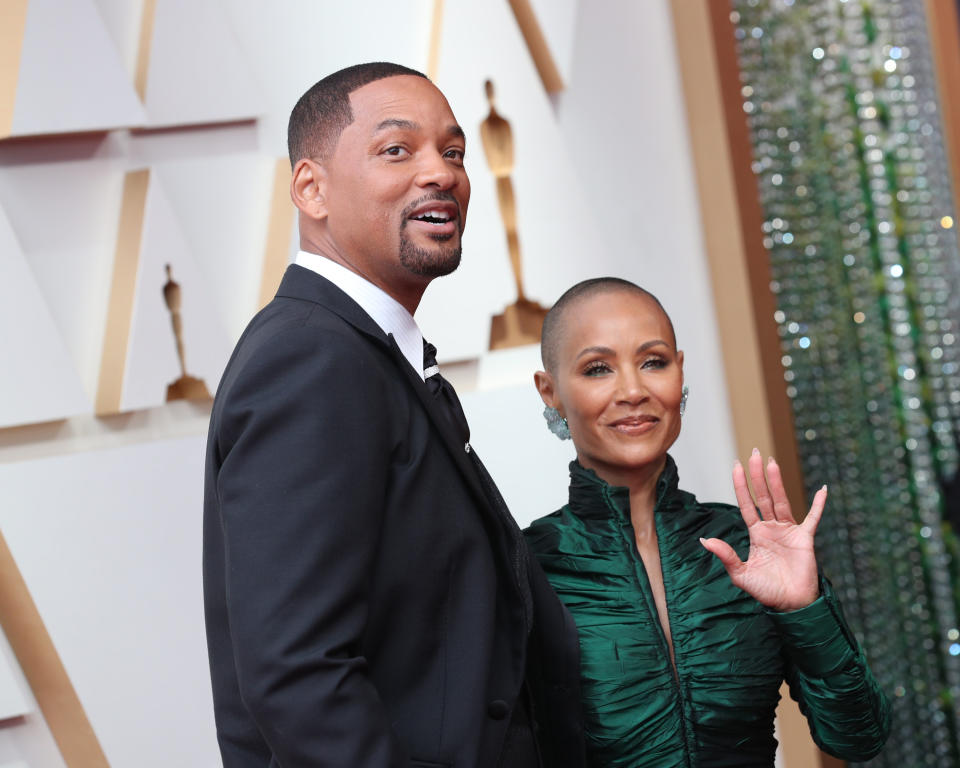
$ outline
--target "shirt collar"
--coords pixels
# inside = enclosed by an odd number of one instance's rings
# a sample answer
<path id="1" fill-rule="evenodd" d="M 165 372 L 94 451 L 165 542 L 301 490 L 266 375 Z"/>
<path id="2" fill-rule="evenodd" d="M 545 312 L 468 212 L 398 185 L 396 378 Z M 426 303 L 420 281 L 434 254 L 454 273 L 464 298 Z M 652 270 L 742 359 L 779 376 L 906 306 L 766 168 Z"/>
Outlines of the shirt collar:
<path id="1" fill-rule="evenodd" d="M 393 335 L 401 352 L 420 377 L 424 379 L 423 364 L 423 340 L 421 332 L 412 315 L 397 301 L 381 289 L 353 271 L 323 256 L 300 250 L 296 256 L 295 263 L 320 275 L 338 287 L 359 305 L 385 333 Z"/>

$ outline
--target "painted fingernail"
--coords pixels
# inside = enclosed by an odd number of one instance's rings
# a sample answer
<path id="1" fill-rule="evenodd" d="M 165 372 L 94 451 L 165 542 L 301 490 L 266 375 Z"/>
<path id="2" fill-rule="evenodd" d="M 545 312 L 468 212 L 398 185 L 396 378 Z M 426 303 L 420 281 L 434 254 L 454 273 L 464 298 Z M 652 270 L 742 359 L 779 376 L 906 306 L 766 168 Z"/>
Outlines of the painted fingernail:
<path id="1" fill-rule="evenodd" d="M 769 457 L 768 458 L 768 464 L 776 464 L 776 463 L 775 459 L 771 456 Z"/>
<path id="2" fill-rule="evenodd" d="M 752 454 L 755 455 L 759 455 L 759 453 L 760 453 L 758 448 L 754 447 L 752 451 Z"/>
<path id="3" fill-rule="evenodd" d="M 828 488 L 827 484 L 824 484 L 821 489 L 822 490 L 825 492 L 829 491 L 828 490 Z"/>
<path id="4" fill-rule="evenodd" d="M 705 545 L 706 543 L 706 539 L 702 537 L 700 537 L 699 540 L 702 545 Z"/>

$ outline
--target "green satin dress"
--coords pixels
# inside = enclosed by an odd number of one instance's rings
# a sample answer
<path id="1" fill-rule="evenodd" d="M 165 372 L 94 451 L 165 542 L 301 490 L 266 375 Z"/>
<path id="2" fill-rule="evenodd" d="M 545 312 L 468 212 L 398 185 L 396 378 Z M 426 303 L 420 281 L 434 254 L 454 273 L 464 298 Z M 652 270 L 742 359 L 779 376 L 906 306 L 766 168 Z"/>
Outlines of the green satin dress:
<path id="1" fill-rule="evenodd" d="M 524 533 L 551 583 L 574 617 L 580 635 L 582 691 L 588 763 L 592 768 L 772 768 L 776 749 L 773 720 L 784 678 L 808 720 L 814 740 L 826 752 L 848 760 L 867 760 L 881 749 L 889 730 L 889 704 L 869 669 L 828 582 L 821 580 L 821 597 L 808 607 L 789 613 L 771 612 L 733 584 L 720 562 L 699 544 L 699 537 L 725 539 L 745 558 L 750 544 L 738 507 L 722 504 L 700 504 L 693 495 L 678 489 L 677 469 L 671 457 L 658 482 L 655 521 L 676 664 L 674 670 L 630 520 L 628 489 L 611 486 L 575 461 L 571 463 L 570 504 L 536 522 Z"/>

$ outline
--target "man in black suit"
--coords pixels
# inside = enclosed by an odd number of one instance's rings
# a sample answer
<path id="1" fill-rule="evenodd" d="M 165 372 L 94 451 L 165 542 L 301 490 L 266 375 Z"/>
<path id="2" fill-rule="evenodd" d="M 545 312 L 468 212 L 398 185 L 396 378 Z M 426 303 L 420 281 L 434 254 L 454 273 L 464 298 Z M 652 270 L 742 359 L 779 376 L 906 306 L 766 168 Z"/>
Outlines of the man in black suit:
<path id="1" fill-rule="evenodd" d="M 294 108 L 290 121 L 291 195 L 299 211 L 301 252 L 286 274 L 275 298 L 247 327 L 223 375 L 213 408 L 207 450 L 204 535 L 205 612 L 218 736 L 225 767 L 348 768 L 411 766 L 479 768 L 583 765 L 576 628 L 528 555 L 516 525 L 472 448 L 456 395 L 437 371 L 432 348 L 424 342 L 412 317 L 430 280 L 457 268 L 470 189 L 463 165 L 465 138 L 442 94 L 421 73 L 391 64 L 365 64 L 341 70 L 311 87 Z"/>

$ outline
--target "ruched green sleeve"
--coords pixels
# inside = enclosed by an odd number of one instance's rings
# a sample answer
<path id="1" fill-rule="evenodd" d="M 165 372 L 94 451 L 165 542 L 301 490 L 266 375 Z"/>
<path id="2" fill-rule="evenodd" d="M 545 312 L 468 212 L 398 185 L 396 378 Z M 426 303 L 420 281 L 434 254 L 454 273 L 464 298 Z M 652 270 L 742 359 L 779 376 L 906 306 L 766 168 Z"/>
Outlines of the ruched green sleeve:
<path id="1" fill-rule="evenodd" d="M 807 719 L 813 739 L 825 752 L 842 759 L 861 761 L 871 758 L 882 748 L 890 729 L 890 705 L 871 672 L 861 649 L 846 622 L 836 596 L 827 580 L 821 578 L 821 596 L 809 606 L 792 612 L 769 614 L 781 638 L 786 664 L 785 676 L 791 692 Z"/>

